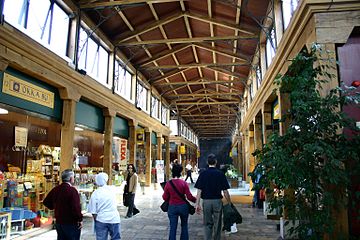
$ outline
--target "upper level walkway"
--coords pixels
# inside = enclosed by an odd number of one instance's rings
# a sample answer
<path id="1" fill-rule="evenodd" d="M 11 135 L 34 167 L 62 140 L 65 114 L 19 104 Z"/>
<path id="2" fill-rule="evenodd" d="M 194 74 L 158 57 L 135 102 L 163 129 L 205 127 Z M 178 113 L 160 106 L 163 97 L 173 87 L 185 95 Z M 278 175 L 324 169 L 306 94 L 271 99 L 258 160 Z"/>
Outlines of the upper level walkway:
<path id="1" fill-rule="evenodd" d="M 129 219 L 125 219 L 126 212 L 127 208 L 120 203 L 118 207 L 121 218 L 121 236 L 123 240 L 147 240 L 151 239 L 153 240 L 168 239 L 169 225 L 169 221 L 166 213 L 162 212 L 159 207 L 162 202 L 162 193 L 163 191 L 159 185 L 155 190 L 153 186 L 145 189 L 145 194 L 142 193 L 140 188 L 135 198 L 135 204 L 141 212 L 137 215 Z M 244 240 L 248 239 L 255 240 L 273 240 L 279 238 L 279 231 L 275 228 L 279 221 L 267 220 L 263 214 L 263 210 L 250 207 L 252 197 L 246 196 L 248 192 L 241 189 L 230 189 L 230 193 L 234 204 L 242 215 L 243 219 L 243 223 L 237 225 L 237 232 L 229 234 L 222 233 L 222 239 L 231 240 Z M 189 232 L 190 240 L 204 240 L 204 235 L 202 225 L 202 215 L 195 214 L 189 217 Z M 84 226 L 82 232 L 81 239 L 94 240 L 95 236 L 93 232 L 93 224 L 92 217 L 86 213 L 84 220 Z M 43 234 L 29 238 L 35 240 L 51 240 L 56 239 L 56 231 L 52 230 Z M 191 183 L 190 187 L 193 194 L 196 195 L 196 190 Z M 178 236 L 180 233 L 180 221 L 179 219 L 178 232 Z"/>

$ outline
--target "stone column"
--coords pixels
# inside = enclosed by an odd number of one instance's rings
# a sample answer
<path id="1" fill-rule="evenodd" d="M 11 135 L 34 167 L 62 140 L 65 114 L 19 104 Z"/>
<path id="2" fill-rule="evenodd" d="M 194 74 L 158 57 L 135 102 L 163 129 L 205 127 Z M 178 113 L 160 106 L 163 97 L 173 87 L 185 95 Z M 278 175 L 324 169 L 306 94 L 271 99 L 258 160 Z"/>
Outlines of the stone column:
<path id="1" fill-rule="evenodd" d="M 145 149 L 146 167 L 145 171 L 146 179 L 145 184 L 146 186 L 150 186 L 151 182 L 151 169 L 152 165 L 151 156 L 151 131 L 149 128 L 145 128 Z"/>
<path id="2" fill-rule="evenodd" d="M 107 108 L 103 110 L 103 112 L 105 120 L 105 127 L 104 125 L 105 130 L 104 135 L 104 151 L 103 166 L 104 172 L 108 174 L 109 176 L 109 184 L 112 184 L 112 155 L 113 157 L 112 151 L 113 131 L 114 118 L 116 115 L 116 111 L 112 109 Z"/>
<path id="3" fill-rule="evenodd" d="M 137 121 L 133 120 L 129 120 L 129 156 L 129 164 L 135 164 L 136 152 L 136 128 L 138 124 Z"/>
<path id="4" fill-rule="evenodd" d="M 261 120 L 262 118 L 261 116 L 257 116 L 254 120 L 254 152 L 257 149 L 261 150 L 262 148 L 262 124 Z M 258 163 L 258 159 L 254 158 L 255 160 L 254 164 L 256 165 Z"/>
<path id="5" fill-rule="evenodd" d="M 76 105 L 76 104 L 80 99 L 80 94 L 71 89 L 64 89 L 59 90 L 60 96 L 63 100 L 63 112 L 62 116 L 61 137 L 61 141 L 60 145 L 61 149 L 60 172 L 66 169 L 71 169 L 73 166 L 74 157 L 73 152 L 74 137 L 75 129 Z"/>
<path id="6" fill-rule="evenodd" d="M 265 103 L 263 108 L 262 109 L 262 118 L 263 138 L 263 142 L 265 145 L 268 141 L 268 137 L 272 134 L 272 124 L 271 113 L 272 107 L 270 103 Z"/>
<path id="7" fill-rule="evenodd" d="M 157 158 L 155 159 L 159 160 L 162 160 L 162 135 L 161 133 L 157 133 Z"/>
<path id="8" fill-rule="evenodd" d="M 254 125 L 250 125 L 249 129 L 248 140 L 248 160 L 249 158 L 248 170 L 246 173 L 248 183 L 249 181 L 250 183 L 250 190 L 253 186 L 253 184 L 249 176 L 248 177 L 248 173 L 253 171 L 255 167 L 255 158 L 252 154 L 254 151 Z"/>

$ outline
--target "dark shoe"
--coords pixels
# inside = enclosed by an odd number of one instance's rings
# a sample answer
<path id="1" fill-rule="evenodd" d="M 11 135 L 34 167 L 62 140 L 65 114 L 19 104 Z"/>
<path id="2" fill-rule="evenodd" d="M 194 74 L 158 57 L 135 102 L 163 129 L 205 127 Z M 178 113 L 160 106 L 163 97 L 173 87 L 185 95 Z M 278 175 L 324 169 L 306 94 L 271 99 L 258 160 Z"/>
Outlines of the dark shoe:
<path id="1" fill-rule="evenodd" d="M 133 216 L 139 213 L 140 211 L 138 209 L 134 208 L 133 211 Z"/>
<path id="2" fill-rule="evenodd" d="M 125 219 L 131 218 L 133 216 L 125 216 Z"/>

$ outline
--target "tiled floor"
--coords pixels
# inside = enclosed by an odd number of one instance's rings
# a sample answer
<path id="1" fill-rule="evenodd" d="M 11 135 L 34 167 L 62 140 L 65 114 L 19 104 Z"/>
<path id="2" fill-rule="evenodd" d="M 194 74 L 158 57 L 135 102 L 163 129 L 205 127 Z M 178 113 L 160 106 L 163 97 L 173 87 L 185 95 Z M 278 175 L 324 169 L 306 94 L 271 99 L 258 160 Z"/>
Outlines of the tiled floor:
<path id="1" fill-rule="evenodd" d="M 152 187 L 145 190 L 145 195 L 142 195 L 141 192 L 136 195 L 135 203 L 141 212 L 137 215 L 129 219 L 125 219 L 126 208 L 120 204 L 118 207 L 121 217 L 121 236 L 123 240 L 131 240 L 154 239 L 152 240 L 168 239 L 169 223 L 167 215 L 160 210 L 159 206 L 162 202 L 161 196 L 163 191 L 159 186 L 156 190 Z M 239 195 L 246 195 L 247 192 L 239 190 L 231 189 L 231 195 L 232 195 L 236 206 L 243 217 L 243 223 L 237 225 L 238 232 L 226 236 L 224 232 L 221 239 L 232 240 L 243 240 L 247 239 L 256 240 L 279 239 L 279 233 L 276 228 L 277 221 L 268 220 L 263 216 L 263 210 L 251 208 L 249 204 L 242 204 L 237 202 L 249 201 L 250 197 L 239 198 Z M 196 214 L 189 217 L 189 234 L 191 240 L 203 239 L 202 216 Z M 91 216 L 86 215 L 84 222 L 81 239 L 91 240 L 95 239 L 92 229 L 92 220 Z M 53 230 L 29 239 L 35 240 L 49 240 L 56 239 L 56 232 Z M 196 190 L 191 187 L 191 189 L 194 194 Z M 180 229 L 180 222 L 178 228 L 178 234 Z"/>

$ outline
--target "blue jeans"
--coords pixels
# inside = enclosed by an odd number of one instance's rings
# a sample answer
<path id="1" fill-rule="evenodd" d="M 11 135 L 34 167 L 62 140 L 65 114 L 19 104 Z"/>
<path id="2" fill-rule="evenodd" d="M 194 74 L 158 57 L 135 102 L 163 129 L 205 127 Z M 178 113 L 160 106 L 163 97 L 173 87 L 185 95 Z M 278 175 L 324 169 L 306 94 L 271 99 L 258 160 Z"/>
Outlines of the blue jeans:
<path id="1" fill-rule="evenodd" d="M 80 239 L 81 231 L 79 228 L 79 226 L 75 224 L 55 224 L 55 226 L 57 233 L 57 240 L 78 240 Z"/>
<path id="2" fill-rule="evenodd" d="M 108 239 L 108 235 L 110 234 L 111 240 L 117 240 L 121 239 L 120 234 L 120 223 L 113 223 L 115 224 L 109 223 L 104 223 L 97 221 L 95 221 L 95 228 L 96 236 L 96 240 L 106 240 Z"/>
<path id="3" fill-rule="evenodd" d="M 188 228 L 188 216 L 189 216 L 187 204 L 182 204 L 180 205 L 169 205 L 168 213 L 168 217 L 170 222 L 170 227 L 169 240 L 176 240 L 176 233 L 178 222 L 178 217 L 180 217 L 181 221 L 181 231 L 180 240 L 187 240 L 189 239 Z"/>

